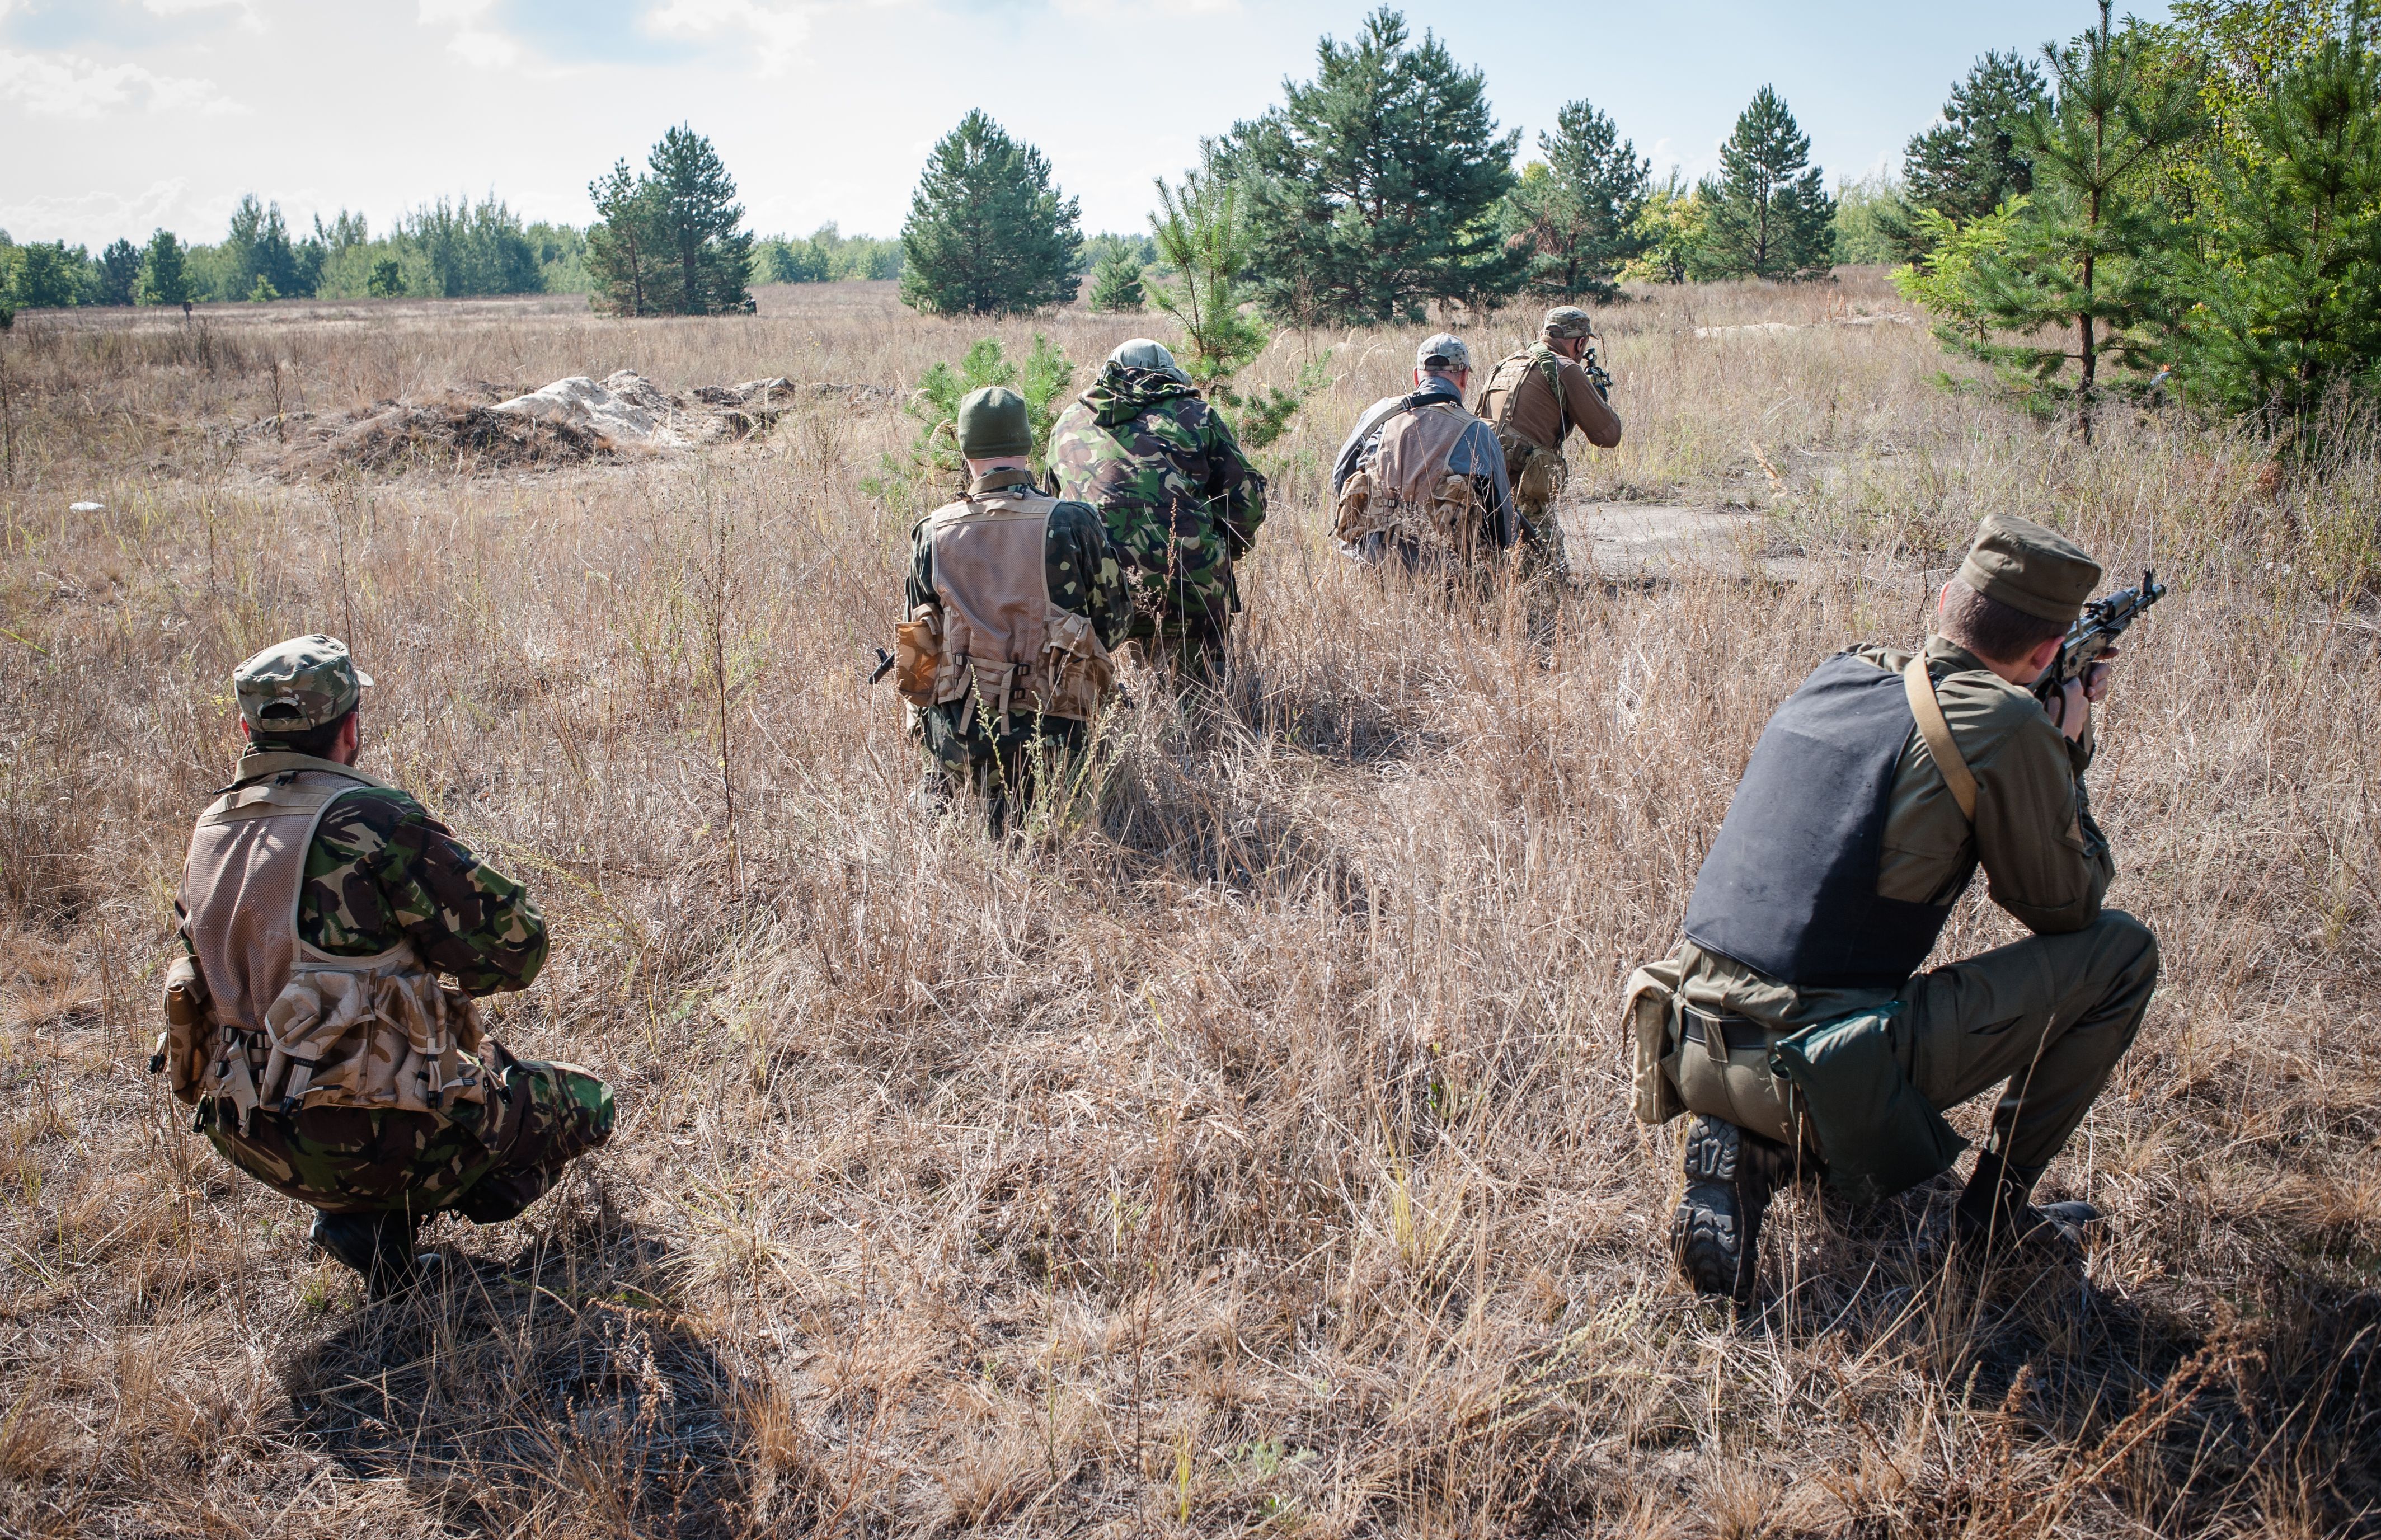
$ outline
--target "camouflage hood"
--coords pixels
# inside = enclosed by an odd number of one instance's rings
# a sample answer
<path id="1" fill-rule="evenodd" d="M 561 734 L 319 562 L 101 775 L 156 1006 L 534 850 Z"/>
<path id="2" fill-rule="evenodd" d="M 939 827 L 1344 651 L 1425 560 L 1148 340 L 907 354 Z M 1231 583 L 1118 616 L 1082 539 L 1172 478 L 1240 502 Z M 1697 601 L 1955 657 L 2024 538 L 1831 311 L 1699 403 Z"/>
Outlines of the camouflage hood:
<path id="1" fill-rule="evenodd" d="M 1161 372 L 1112 363 L 1105 364 L 1097 379 L 1080 397 L 1101 427 L 1115 428 L 1138 419 L 1167 400 L 1199 395 L 1195 386 Z"/>

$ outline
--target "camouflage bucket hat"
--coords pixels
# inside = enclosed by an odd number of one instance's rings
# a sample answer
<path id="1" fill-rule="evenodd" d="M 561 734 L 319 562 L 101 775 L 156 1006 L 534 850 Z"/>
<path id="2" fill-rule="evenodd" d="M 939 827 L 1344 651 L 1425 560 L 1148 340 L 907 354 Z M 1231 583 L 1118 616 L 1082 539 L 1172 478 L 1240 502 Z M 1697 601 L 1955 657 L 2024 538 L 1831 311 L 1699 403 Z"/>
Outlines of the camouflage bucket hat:
<path id="1" fill-rule="evenodd" d="M 242 719 L 256 732 L 272 736 L 299 733 L 334 722 L 358 706 L 361 690 L 373 684 L 370 676 L 356 668 L 345 644 L 336 639 L 316 633 L 282 642 L 249 658 L 234 669 L 232 678 Z"/>
<path id="2" fill-rule="evenodd" d="M 1550 339 L 1568 339 L 1591 337 L 1594 335 L 1591 317 L 1587 312 L 1576 306 L 1560 306 L 1550 310 L 1545 314 L 1542 324 L 1542 336 Z"/>
<path id="3" fill-rule="evenodd" d="M 1468 371 L 1471 365 L 1471 356 L 1465 343 L 1451 335 L 1443 333 L 1431 336 L 1417 348 L 1416 368 Z"/>

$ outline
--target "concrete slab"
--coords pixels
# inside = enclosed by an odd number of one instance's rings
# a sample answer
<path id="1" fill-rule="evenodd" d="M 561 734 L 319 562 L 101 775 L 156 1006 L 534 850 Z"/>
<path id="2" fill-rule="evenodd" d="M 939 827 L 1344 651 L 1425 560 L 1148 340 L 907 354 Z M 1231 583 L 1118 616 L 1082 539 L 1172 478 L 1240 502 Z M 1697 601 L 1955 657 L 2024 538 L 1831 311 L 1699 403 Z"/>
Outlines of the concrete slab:
<path id="1" fill-rule="evenodd" d="M 1575 570 L 1606 579 L 1667 578 L 1689 569 L 1742 578 L 1757 571 L 1783 580 L 1801 576 L 1809 564 L 1800 556 L 1763 556 L 1762 548 L 1769 537 L 1765 519 L 1757 513 L 1639 503 L 1593 502 L 1558 507 Z"/>

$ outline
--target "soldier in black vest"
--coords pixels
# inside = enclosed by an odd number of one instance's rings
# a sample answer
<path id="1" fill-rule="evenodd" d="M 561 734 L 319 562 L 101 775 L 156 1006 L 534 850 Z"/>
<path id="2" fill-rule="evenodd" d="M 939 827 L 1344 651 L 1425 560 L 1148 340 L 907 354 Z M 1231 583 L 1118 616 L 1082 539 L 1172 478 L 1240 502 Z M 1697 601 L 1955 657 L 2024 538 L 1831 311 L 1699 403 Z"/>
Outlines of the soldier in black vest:
<path id="1" fill-rule="evenodd" d="M 1919 654 L 1868 645 L 1828 658 L 1781 707 L 1760 738 L 1689 903 L 1680 951 L 1633 979 L 1632 989 L 1674 994 L 1666 1037 L 1641 1051 L 1641 1118 L 1695 1112 L 1671 1241 L 1681 1271 L 1699 1291 L 1752 1301 L 1760 1219 L 1775 1186 L 1797 1169 L 1824 1169 L 1833 1188 L 1874 1200 L 1948 1167 L 1962 1146 L 1939 1112 L 1998 1084 L 1992 1132 L 1952 1216 L 1957 1236 L 1986 1250 L 2063 1233 L 2097 1217 L 2086 1204 L 2032 1204 L 2032 1189 L 2094 1101 L 2140 1026 L 2157 978 L 2157 943 L 2137 920 L 2101 904 L 2115 870 L 2081 779 L 2094 754 L 2090 705 L 2106 688 L 2106 664 L 2045 705 L 2032 692 L 2100 578 L 2099 565 L 2061 534 L 2018 517 L 1990 515 L 1938 603 L 1938 631 Z M 1996 902 L 2036 933 L 2027 940 L 1919 973 L 1948 914 L 1981 864 Z"/>

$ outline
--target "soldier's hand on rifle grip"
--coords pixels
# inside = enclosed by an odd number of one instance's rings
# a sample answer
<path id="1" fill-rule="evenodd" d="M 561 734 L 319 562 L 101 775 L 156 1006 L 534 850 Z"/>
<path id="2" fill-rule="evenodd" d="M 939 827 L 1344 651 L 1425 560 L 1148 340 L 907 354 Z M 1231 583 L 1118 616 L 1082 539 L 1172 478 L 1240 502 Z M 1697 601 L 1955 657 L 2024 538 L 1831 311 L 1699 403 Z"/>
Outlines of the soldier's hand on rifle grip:
<path id="1" fill-rule="evenodd" d="M 2061 732 L 2071 741 L 2080 741 L 2089 722 L 2090 705 L 2104 697 L 2108 686 L 2111 661 L 2118 655 L 2118 649 L 2110 648 L 2077 678 L 2070 680 L 2062 687 L 2054 715 Z"/>

